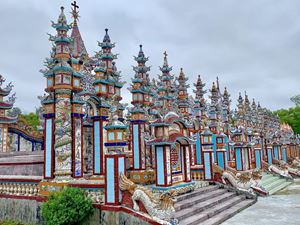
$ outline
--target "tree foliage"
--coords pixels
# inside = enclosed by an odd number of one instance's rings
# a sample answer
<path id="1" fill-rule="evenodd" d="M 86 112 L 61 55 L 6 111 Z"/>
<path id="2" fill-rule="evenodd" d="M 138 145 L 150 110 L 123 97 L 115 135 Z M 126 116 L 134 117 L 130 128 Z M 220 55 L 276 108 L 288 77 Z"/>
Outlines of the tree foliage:
<path id="1" fill-rule="evenodd" d="M 42 204 L 42 215 L 47 225 L 79 225 L 84 223 L 93 213 L 92 201 L 88 198 L 82 190 L 78 188 L 66 187 L 60 191 L 56 192 L 49 196 L 49 200 Z"/>
<path id="2" fill-rule="evenodd" d="M 280 120 L 282 123 L 286 123 L 290 125 L 295 133 L 300 134 L 300 107 L 296 107 L 292 108 L 286 109 L 281 109 L 277 111 L 274 112 L 279 116 Z"/>
<path id="3" fill-rule="evenodd" d="M 19 117 L 20 119 L 24 119 L 28 124 L 32 126 L 36 129 L 37 129 L 37 126 L 38 128 L 40 122 L 39 119 L 38 115 L 35 113 L 32 112 L 28 114 L 20 114 Z"/>
<path id="4" fill-rule="evenodd" d="M 297 95 L 290 98 L 290 100 L 297 106 L 295 107 L 300 107 L 300 95 Z"/>

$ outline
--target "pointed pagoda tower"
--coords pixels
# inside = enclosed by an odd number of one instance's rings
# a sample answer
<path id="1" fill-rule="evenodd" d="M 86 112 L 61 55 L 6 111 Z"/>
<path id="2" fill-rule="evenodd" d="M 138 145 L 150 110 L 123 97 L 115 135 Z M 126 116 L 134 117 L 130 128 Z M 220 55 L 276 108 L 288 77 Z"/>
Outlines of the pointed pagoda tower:
<path id="1" fill-rule="evenodd" d="M 126 146 L 125 133 L 126 129 L 118 129 L 114 127 L 114 131 L 110 130 L 111 126 L 109 124 L 115 123 L 116 116 L 121 123 L 124 119 L 123 116 L 123 112 L 125 108 L 120 102 L 122 100 L 121 93 L 121 89 L 125 83 L 121 81 L 121 76 L 120 71 L 118 71 L 114 60 L 117 59 L 117 55 L 113 54 L 112 51 L 116 44 L 112 43 L 107 29 L 105 29 L 105 33 L 103 41 L 98 43 L 102 50 L 96 53 L 97 65 L 94 70 L 95 74 L 95 79 L 93 83 L 95 94 L 95 100 L 97 103 L 97 107 L 98 115 L 93 117 L 94 135 L 93 168 L 93 175 L 104 175 L 104 158 L 106 153 L 114 151 L 113 145 L 122 147 Z M 107 129 L 103 129 L 107 126 Z"/>
<path id="2" fill-rule="evenodd" d="M 178 96 L 177 102 L 177 106 L 179 111 L 183 116 L 186 120 L 189 117 L 190 113 L 190 108 L 188 94 L 187 89 L 190 87 L 187 83 L 188 79 L 185 75 L 183 71 L 183 68 L 181 68 L 180 71 L 180 73 L 177 79 L 178 83 L 178 91 L 177 98 Z"/>
<path id="3" fill-rule="evenodd" d="M 224 132 L 227 136 L 229 135 L 229 131 L 230 113 L 230 105 L 231 101 L 230 98 L 230 94 L 228 92 L 226 87 L 225 86 L 224 92 L 222 96 L 223 97 L 222 100 L 222 118 L 221 118 L 223 123 L 224 131 Z"/>
<path id="4" fill-rule="evenodd" d="M 159 80 L 157 83 L 158 88 L 157 90 L 158 98 L 157 100 L 159 101 L 160 105 L 161 112 L 165 112 L 174 111 L 176 108 L 175 104 L 176 96 L 176 88 L 174 80 L 174 76 L 170 74 L 171 69 L 173 68 L 169 66 L 167 56 L 168 56 L 166 52 L 164 52 L 164 62 L 162 67 L 160 67 L 160 72 L 161 70 L 162 74 L 158 76 Z"/>
<path id="5" fill-rule="evenodd" d="M 139 182 L 143 182 L 145 176 L 142 174 L 146 168 L 146 145 L 145 140 L 143 135 L 146 131 L 146 123 L 148 123 L 148 113 L 149 107 L 153 105 L 153 95 L 150 81 L 148 72 L 150 71 L 150 67 L 146 66 L 145 64 L 148 60 L 144 53 L 141 44 L 140 49 L 137 57 L 133 57 L 137 64 L 138 65 L 133 67 L 135 74 L 132 80 L 132 84 L 129 89 L 132 94 L 132 102 L 133 107 L 130 111 L 131 117 L 130 121 L 131 123 L 132 151 L 133 153 L 133 168 L 132 177 L 140 177 L 140 179 L 134 179 Z"/>
<path id="6" fill-rule="evenodd" d="M 10 151 L 8 147 L 8 127 L 9 125 L 17 122 L 18 118 L 16 117 L 10 117 L 6 115 L 7 110 L 13 109 L 12 108 L 15 102 L 16 96 L 15 98 L 15 93 L 8 97 L 8 100 L 4 101 L 4 98 L 8 96 L 11 93 L 13 85 L 10 82 L 6 87 L 2 87 L 2 86 L 5 81 L 4 77 L 0 74 L 0 152 L 8 152 Z"/>
<path id="7" fill-rule="evenodd" d="M 199 129 L 202 130 L 203 130 L 205 126 L 204 124 L 204 120 L 206 120 L 206 104 L 205 100 L 204 95 L 208 91 L 204 90 L 205 84 L 206 83 L 203 83 L 200 75 L 198 75 L 197 83 L 194 83 L 194 86 L 196 89 L 192 91 L 195 93 L 195 97 L 194 108 L 196 112 L 196 117 L 199 124 Z"/>
<path id="8" fill-rule="evenodd" d="M 215 134 L 218 132 L 218 110 L 219 96 L 219 92 L 215 84 L 215 82 L 213 82 L 211 90 L 210 89 L 211 95 L 208 97 L 211 99 L 211 103 L 209 109 L 209 127 L 211 131 Z"/>
<path id="9" fill-rule="evenodd" d="M 71 35 L 72 40 L 69 46 L 70 46 L 70 52 L 73 58 L 81 58 L 83 59 L 88 58 L 88 53 L 87 51 L 83 40 L 78 26 L 79 13 L 78 8 L 79 10 L 79 6 L 75 3 L 77 2 L 75 0 L 72 4 L 71 2 L 72 8 L 73 6 L 71 14 L 72 12 L 73 21 Z"/>
<path id="10" fill-rule="evenodd" d="M 78 95 L 81 90 L 80 83 L 82 76 L 79 71 L 79 65 L 72 65 L 72 59 L 69 46 L 72 40 L 68 35 L 68 32 L 71 28 L 66 19 L 64 12 L 64 7 L 61 7 L 61 12 L 56 23 L 52 22 L 52 27 L 57 30 L 55 36 L 50 35 L 50 39 L 53 43 L 54 47 L 51 54 L 51 58 L 46 60 L 46 69 L 42 71 L 47 80 L 47 87 L 45 90 L 48 94 L 41 98 L 44 108 L 45 128 L 45 170 L 44 174 L 45 178 L 52 178 L 56 177 L 59 180 L 68 180 L 72 177 L 80 177 L 83 175 L 82 146 L 82 104 L 84 103 Z"/>
<path id="11" fill-rule="evenodd" d="M 194 83 L 195 90 L 192 91 L 196 94 L 195 95 L 194 108 L 196 116 L 197 126 L 195 125 L 196 140 L 195 151 L 195 163 L 193 163 L 197 166 L 202 165 L 203 161 L 202 157 L 201 144 L 201 140 L 200 136 L 205 127 L 206 113 L 206 103 L 204 97 L 205 92 L 206 94 L 206 90 L 204 90 L 205 84 L 206 83 L 203 83 L 200 75 L 198 75 L 197 83 Z"/>

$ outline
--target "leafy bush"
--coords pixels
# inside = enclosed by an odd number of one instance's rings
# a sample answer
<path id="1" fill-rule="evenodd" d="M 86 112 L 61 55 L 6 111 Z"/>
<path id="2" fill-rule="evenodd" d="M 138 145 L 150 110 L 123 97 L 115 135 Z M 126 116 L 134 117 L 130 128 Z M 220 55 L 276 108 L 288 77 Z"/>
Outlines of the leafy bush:
<path id="1" fill-rule="evenodd" d="M 292 128 L 295 133 L 300 134 L 300 107 L 293 107 L 295 108 L 284 109 L 278 110 L 274 112 L 279 116 L 281 122 L 289 124 Z"/>
<path id="2" fill-rule="evenodd" d="M 43 203 L 41 211 L 42 211 L 42 216 L 45 221 L 47 225 L 79 225 L 84 223 L 93 213 L 92 201 L 88 198 L 82 190 L 78 188 L 66 187 L 60 191 L 54 193 L 50 195 L 48 200 Z"/>

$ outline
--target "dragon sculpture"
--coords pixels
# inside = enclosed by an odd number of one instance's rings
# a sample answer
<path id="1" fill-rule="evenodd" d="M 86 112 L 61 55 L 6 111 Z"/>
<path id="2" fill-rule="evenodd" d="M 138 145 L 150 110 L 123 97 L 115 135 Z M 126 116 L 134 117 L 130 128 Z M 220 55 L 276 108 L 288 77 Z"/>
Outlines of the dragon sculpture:
<path id="1" fill-rule="evenodd" d="M 284 161 L 282 160 L 277 160 L 273 159 L 273 163 L 279 167 L 279 168 L 283 168 L 283 169 L 287 170 L 288 174 L 293 176 L 300 177 L 300 167 L 298 167 L 294 164 L 290 165 Z"/>
<path id="2" fill-rule="evenodd" d="M 137 201 L 141 202 L 145 208 L 150 217 L 154 220 L 160 223 L 165 225 L 169 225 L 174 224 L 174 216 L 175 210 L 174 205 L 176 201 L 174 197 L 176 195 L 176 191 L 168 191 L 164 192 L 158 197 L 146 188 L 141 186 L 134 183 L 130 180 L 123 174 L 120 175 L 120 191 L 128 191 L 132 196 L 133 206 L 133 210 L 140 211 Z"/>
<path id="3" fill-rule="evenodd" d="M 238 172 L 228 167 L 225 171 L 223 170 L 221 174 L 222 181 L 225 185 L 226 184 L 226 180 L 234 187 L 238 189 L 238 190 L 245 191 L 253 194 L 253 190 L 263 193 L 266 193 L 266 190 L 262 187 L 260 183 L 262 176 L 262 172 L 259 170 L 248 171 L 242 172 Z"/>

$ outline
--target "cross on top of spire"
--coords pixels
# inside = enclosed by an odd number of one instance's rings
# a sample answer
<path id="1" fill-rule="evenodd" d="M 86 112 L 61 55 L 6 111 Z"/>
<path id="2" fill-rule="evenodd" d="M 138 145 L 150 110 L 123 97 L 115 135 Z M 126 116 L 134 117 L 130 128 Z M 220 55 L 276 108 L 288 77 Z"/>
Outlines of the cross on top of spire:
<path id="1" fill-rule="evenodd" d="M 73 3 L 71 3 L 72 8 L 73 6 L 72 11 L 72 15 L 74 19 L 74 23 L 75 22 L 78 20 L 79 16 L 79 11 L 76 10 L 80 8 L 79 7 L 76 2 L 75 0 Z"/>
<path id="2" fill-rule="evenodd" d="M 167 58 L 168 55 L 166 51 L 163 53 L 165 58 Z"/>

